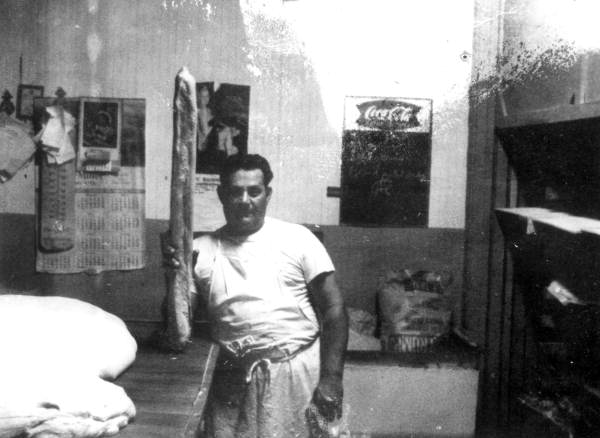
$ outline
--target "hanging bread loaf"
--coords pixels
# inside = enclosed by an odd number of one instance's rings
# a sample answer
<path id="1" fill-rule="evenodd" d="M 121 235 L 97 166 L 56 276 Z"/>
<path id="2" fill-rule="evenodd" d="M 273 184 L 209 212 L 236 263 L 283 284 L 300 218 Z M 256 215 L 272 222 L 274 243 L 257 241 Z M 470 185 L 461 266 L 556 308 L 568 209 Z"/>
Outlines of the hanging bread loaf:
<path id="1" fill-rule="evenodd" d="M 192 261 L 193 233 L 192 227 L 193 213 L 193 204 L 192 193 L 195 168 L 197 115 L 195 80 L 184 66 L 178 73 L 176 78 L 174 104 L 172 170 L 170 212 L 168 243 L 175 250 L 174 257 L 177 262 L 176 266 L 168 266 L 166 272 L 167 282 L 165 347 L 174 350 L 183 350 L 191 337 L 192 296 L 195 292 Z"/>

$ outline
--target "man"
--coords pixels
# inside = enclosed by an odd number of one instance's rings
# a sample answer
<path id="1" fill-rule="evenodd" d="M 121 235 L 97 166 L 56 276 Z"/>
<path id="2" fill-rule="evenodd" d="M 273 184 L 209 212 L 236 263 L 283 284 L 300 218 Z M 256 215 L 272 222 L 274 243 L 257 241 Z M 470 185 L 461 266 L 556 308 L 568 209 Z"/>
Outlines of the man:
<path id="1" fill-rule="evenodd" d="M 210 123 L 213 118 L 213 115 L 210 101 L 211 99 L 211 89 L 208 83 L 202 83 L 197 92 L 198 127 L 197 134 L 197 148 L 198 154 L 206 149 L 206 140 L 212 128 Z"/>
<path id="2" fill-rule="evenodd" d="M 331 421 L 341 416 L 343 391 L 342 378 L 348 331 L 347 318 L 342 296 L 335 282 L 333 263 L 319 240 L 305 227 L 265 217 L 272 190 L 269 185 L 273 176 L 268 162 L 260 155 L 237 155 L 228 158 L 221 172 L 221 185 L 218 190 L 227 224 L 213 234 L 202 236 L 193 243 L 198 254 L 194 270 L 200 298 L 206 303 L 213 339 L 219 343 L 221 351 L 206 409 L 205 426 L 209 437 L 309 437 L 305 411 L 311 400 L 325 419 Z"/>

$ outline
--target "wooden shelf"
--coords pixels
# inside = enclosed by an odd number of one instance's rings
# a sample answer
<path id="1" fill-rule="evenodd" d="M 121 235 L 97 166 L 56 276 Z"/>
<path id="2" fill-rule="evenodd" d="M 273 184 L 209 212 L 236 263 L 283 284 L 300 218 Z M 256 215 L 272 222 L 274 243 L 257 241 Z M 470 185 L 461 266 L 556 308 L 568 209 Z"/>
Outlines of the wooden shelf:
<path id="1" fill-rule="evenodd" d="M 553 403 L 537 400 L 531 396 L 523 395 L 517 398 L 522 407 L 520 410 L 523 417 L 521 427 L 511 436 L 522 438 L 536 437 L 555 438 L 572 438 L 574 435 L 572 426 L 565 419 L 561 417 Z"/>
<path id="2" fill-rule="evenodd" d="M 577 121 L 587 119 L 600 118 L 600 102 L 589 103 L 568 105 L 562 105 L 545 109 L 521 112 L 497 118 L 496 123 L 496 129 L 506 129 L 530 126 L 556 123 Z"/>
<path id="3" fill-rule="evenodd" d="M 509 215 L 508 216 L 512 215 L 518 218 L 523 218 L 531 222 L 529 231 L 535 233 L 535 228 L 534 223 L 541 223 L 569 233 L 576 234 L 584 232 L 600 236 L 600 220 L 592 218 L 577 216 L 562 212 L 551 210 L 546 208 L 532 207 L 524 207 L 522 208 L 500 208 L 496 209 L 497 213 Z"/>
<path id="4" fill-rule="evenodd" d="M 516 209 L 496 209 L 496 215 L 509 249 L 514 257 L 515 267 L 519 272 L 526 274 L 530 281 L 541 282 L 540 286 L 547 286 L 554 280 L 558 281 L 579 298 L 586 302 L 600 302 L 600 294 L 600 220 L 570 215 L 563 213 L 540 208 L 518 208 Z"/>

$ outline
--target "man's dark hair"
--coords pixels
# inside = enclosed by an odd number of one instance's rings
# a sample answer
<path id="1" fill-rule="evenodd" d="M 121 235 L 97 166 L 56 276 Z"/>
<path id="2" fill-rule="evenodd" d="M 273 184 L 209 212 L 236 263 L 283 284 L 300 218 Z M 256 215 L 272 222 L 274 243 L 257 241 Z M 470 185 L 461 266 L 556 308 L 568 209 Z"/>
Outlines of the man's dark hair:
<path id="1" fill-rule="evenodd" d="M 220 173 L 220 180 L 222 185 L 228 184 L 228 178 L 234 173 L 239 170 L 261 170 L 263 174 L 264 185 L 268 186 L 274 176 L 267 160 L 259 154 L 235 154 L 227 158 L 224 163 Z"/>

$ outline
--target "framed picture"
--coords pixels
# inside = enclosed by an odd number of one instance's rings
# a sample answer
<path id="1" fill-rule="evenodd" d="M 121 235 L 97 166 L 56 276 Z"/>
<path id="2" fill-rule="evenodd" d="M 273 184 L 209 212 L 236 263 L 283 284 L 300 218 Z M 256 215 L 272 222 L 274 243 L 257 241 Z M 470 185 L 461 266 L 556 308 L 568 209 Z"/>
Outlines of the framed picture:
<path id="1" fill-rule="evenodd" d="M 44 87 L 36 85 L 29 85 L 21 84 L 18 86 L 17 97 L 17 104 L 16 115 L 18 119 L 24 120 L 28 120 L 32 119 L 34 111 L 34 98 L 43 97 Z"/>

